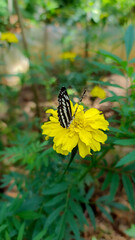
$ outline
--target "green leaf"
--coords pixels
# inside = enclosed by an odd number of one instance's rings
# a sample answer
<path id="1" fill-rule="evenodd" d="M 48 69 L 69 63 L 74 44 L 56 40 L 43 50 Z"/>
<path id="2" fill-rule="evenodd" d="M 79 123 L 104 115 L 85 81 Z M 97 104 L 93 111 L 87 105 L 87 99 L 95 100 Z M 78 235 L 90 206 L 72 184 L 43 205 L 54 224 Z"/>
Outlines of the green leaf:
<path id="1" fill-rule="evenodd" d="M 68 221 L 70 223 L 70 227 L 74 234 L 76 238 L 74 239 L 78 240 L 81 240 L 79 230 L 79 228 L 77 224 L 75 219 L 74 218 L 73 214 L 69 211 L 67 215 Z"/>
<path id="2" fill-rule="evenodd" d="M 119 67 L 116 68 L 115 66 L 111 65 L 109 65 L 97 62 L 93 61 L 91 63 L 95 65 L 101 69 L 102 69 L 109 72 L 114 73 L 119 75 L 124 76 L 122 72 L 117 68 Z"/>
<path id="3" fill-rule="evenodd" d="M 97 238 L 93 236 L 91 240 L 97 240 Z"/>
<path id="4" fill-rule="evenodd" d="M 39 213 L 38 213 L 31 211 L 25 211 L 17 213 L 18 217 L 19 216 L 23 219 L 30 220 L 34 220 L 40 218 L 42 215 Z"/>
<path id="5" fill-rule="evenodd" d="M 60 218 L 60 213 L 61 213 L 65 206 L 63 205 L 59 207 L 53 211 L 52 212 L 47 219 L 46 224 L 45 225 L 47 229 L 59 216 Z"/>
<path id="6" fill-rule="evenodd" d="M 134 41 L 134 29 L 132 24 L 130 25 L 129 26 L 126 31 L 124 39 L 125 43 L 126 51 L 127 60 L 129 57 L 129 55 L 132 49 Z"/>
<path id="7" fill-rule="evenodd" d="M 129 236 L 133 238 L 135 238 L 135 225 L 133 224 L 130 226 L 132 227 L 126 230 L 125 229 L 125 233 Z"/>
<path id="8" fill-rule="evenodd" d="M 52 188 L 48 189 L 45 189 L 43 192 L 44 195 L 52 195 L 57 194 L 63 192 L 65 192 L 67 190 L 68 186 L 68 184 L 64 182 L 61 183 L 57 184 L 55 184 Z"/>
<path id="9" fill-rule="evenodd" d="M 129 211 L 129 208 L 126 206 L 120 203 L 115 202 L 111 202 L 110 205 L 111 206 L 120 210 L 125 211 Z"/>
<path id="10" fill-rule="evenodd" d="M 57 236 L 57 240 L 63 240 L 65 232 L 66 224 L 65 225 L 66 215 L 67 211 L 66 213 L 67 208 L 64 212 L 64 213 L 60 219 L 59 224 L 57 224 L 57 226 L 55 230 L 55 232 Z"/>
<path id="11" fill-rule="evenodd" d="M 129 177 L 125 175 L 122 175 L 122 179 L 124 188 L 127 195 L 128 200 L 132 208 L 134 209 L 135 204 L 134 199 L 134 191 L 131 181 Z"/>
<path id="12" fill-rule="evenodd" d="M 46 234 L 47 230 L 45 229 L 43 230 L 36 235 L 32 240 L 41 240 L 44 235 Z M 47 239 L 47 238 L 46 237 L 46 239 Z"/>
<path id="13" fill-rule="evenodd" d="M 110 131 L 116 133 L 114 132 L 118 133 L 122 133 L 123 135 L 123 131 L 122 131 L 119 129 L 113 127 L 109 127 L 109 129 Z"/>
<path id="14" fill-rule="evenodd" d="M 130 164 L 125 166 L 123 169 L 124 173 L 126 171 L 135 171 L 135 162 L 134 162 Z"/>
<path id="15" fill-rule="evenodd" d="M 95 215 L 92 208 L 90 207 L 92 206 L 86 205 L 87 210 L 92 224 L 95 230 L 96 228 L 96 224 Z"/>
<path id="16" fill-rule="evenodd" d="M 114 141 L 114 144 L 122 145 L 123 146 L 131 145 L 135 145 L 135 138 L 131 138 L 133 139 L 121 139 Z"/>
<path id="17" fill-rule="evenodd" d="M 111 181 L 110 190 L 110 199 L 113 200 L 113 197 L 114 199 L 116 193 L 119 186 L 120 179 L 118 174 L 116 173 L 114 173 Z"/>
<path id="18" fill-rule="evenodd" d="M 105 50 L 101 50 L 103 49 L 99 50 L 99 52 L 98 53 L 102 55 L 110 58 L 114 60 L 119 63 L 123 62 L 122 61 L 122 59 L 116 55 L 113 54 Z"/>
<path id="19" fill-rule="evenodd" d="M 5 240 L 11 240 L 11 239 L 7 231 L 5 233 Z"/>
<path id="20" fill-rule="evenodd" d="M 0 226 L 0 232 L 2 232 L 7 226 L 7 224 L 4 224 Z"/>
<path id="21" fill-rule="evenodd" d="M 52 235 L 47 237 L 43 240 L 54 240 L 55 239 L 54 234 Z"/>
<path id="22" fill-rule="evenodd" d="M 123 96 L 111 96 L 113 97 L 109 97 L 101 101 L 100 103 L 108 102 L 108 101 L 112 102 L 116 102 L 117 100 L 117 102 L 121 99 L 126 98 Z"/>
<path id="23" fill-rule="evenodd" d="M 114 84 L 107 81 L 104 82 L 95 80 L 91 80 L 88 82 L 93 83 L 106 86 L 110 86 L 120 88 L 124 89 L 123 88 L 123 87 L 117 84 Z"/>
<path id="24" fill-rule="evenodd" d="M 6 217 L 7 210 L 7 206 L 8 205 L 4 204 L 1 209 L 0 214 L 0 226 L 1 224 Z"/>
<path id="25" fill-rule="evenodd" d="M 89 201 L 94 193 L 95 189 L 94 187 L 91 187 L 86 195 L 86 200 Z"/>
<path id="26" fill-rule="evenodd" d="M 23 223 L 20 228 L 19 231 L 18 235 L 17 240 L 23 240 L 23 236 L 24 232 L 25 224 Z"/>
<path id="27" fill-rule="evenodd" d="M 113 218 L 112 217 L 107 211 L 104 207 L 98 204 L 99 205 L 97 205 L 100 210 L 109 220 L 110 221 L 113 223 Z"/>
<path id="28" fill-rule="evenodd" d="M 69 202 L 71 209 L 74 214 L 79 220 L 79 221 L 81 224 L 85 224 L 88 225 L 86 218 L 85 219 L 84 214 L 80 205 L 76 200 L 76 202 L 72 200 L 69 201 Z"/>
<path id="29" fill-rule="evenodd" d="M 135 150 L 133 150 L 133 151 L 129 153 L 121 159 L 120 160 L 116 165 L 115 167 L 120 167 L 124 165 L 125 164 L 127 164 L 135 160 Z"/>
<path id="30" fill-rule="evenodd" d="M 55 205 L 61 201 L 66 197 L 64 192 L 64 194 L 63 195 L 63 193 L 59 195 L 54 197 L 49 201 L 45 204 L 45 207 L 47 207 Z"/>
<path id="31" fill-rule="evenodd" d="M 109 171 L 107 174 L 102 186 L 101 189 L 102 190 L 104 191 L 108 186 L 111 182 L 112 176 L 113 176 L 112 172 Z"/>

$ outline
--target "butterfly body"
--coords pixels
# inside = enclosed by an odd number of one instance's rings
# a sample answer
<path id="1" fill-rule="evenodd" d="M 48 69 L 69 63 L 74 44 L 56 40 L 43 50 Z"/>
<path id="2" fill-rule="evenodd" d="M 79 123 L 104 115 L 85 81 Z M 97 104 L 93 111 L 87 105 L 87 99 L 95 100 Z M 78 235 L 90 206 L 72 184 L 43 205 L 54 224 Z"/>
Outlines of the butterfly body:
<path id="1" fill-rule="evenodd" d="M 72 112 L 71 108 L 70 101 L 67 91 L 65 87 L 62 87 L 59 94 L 58 99 L 59 104 L 58 109 L 58 116 L 60 124 L 63 128 L 68 128 L 72 120 Z"/>
<path id="2" fill-rule="evenodd" d="M 78 107 L 76 109 L 74 114 L 72 117 L 72 111 L 69 97 L 67 91 L 65 87 L 62 87 L 58 96 L 58 100 L 59 104 L 58 109 L 58 116 L 60 124 L 63 128 L 68 128 L 75 117 L 75 115 L 78 109 Z M 86 91 L 87 90 L 85 90 L 79 102 L 78 106 L 81 102 L 83 98 Z"/>

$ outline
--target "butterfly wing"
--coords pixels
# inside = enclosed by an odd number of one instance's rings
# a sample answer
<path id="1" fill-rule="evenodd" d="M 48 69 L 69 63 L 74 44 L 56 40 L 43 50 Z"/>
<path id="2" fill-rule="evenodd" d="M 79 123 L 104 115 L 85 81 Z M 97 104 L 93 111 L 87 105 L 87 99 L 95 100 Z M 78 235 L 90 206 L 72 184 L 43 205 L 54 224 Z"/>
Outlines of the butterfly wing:
<path id="1" fill-rule="evenodd" d="M 58 100 L 59 104 L 58 109 L 58 116 L 60 124 L 63 128 L 68 128 L 72 119 L 72 113 L 71 108 L 70 101 L 67 91 L 65 87 L 62 87 L 58 96 Z"/>

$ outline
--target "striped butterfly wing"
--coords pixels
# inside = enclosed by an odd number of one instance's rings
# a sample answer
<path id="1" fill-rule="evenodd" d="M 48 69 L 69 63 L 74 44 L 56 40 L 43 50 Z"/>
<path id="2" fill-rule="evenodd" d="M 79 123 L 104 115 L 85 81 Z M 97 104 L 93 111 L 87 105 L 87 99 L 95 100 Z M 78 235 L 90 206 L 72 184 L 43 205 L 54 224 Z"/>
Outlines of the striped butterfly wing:
<path id="1" fill-rule="evenodd" d="M 58 96 L 58 100 L 59 104 L 58 109 L 58 116 L 60 124 L 63 128 L 68 128 L 72 120 L 72 113 L 71 108 L 70 101 L 67 91 L 65 87 L 62 87 Z"/>

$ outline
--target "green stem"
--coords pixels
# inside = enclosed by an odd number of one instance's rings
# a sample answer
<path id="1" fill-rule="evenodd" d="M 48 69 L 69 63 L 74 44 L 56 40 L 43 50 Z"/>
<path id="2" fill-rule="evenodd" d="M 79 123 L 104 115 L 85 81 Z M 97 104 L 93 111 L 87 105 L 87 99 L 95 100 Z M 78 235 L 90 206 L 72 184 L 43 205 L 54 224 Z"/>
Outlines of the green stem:
<path id="1" fill-rule="evenodd" d="M 64 176 L 71 164 L 77 152 L 78 148 L 78 146 L 76 146 L 72 151 L 70 160 L 65 170 L 64 171 L 63 175 L 62 175 L 61 179 L 63 179 Z"/>
<path id="2" fill-rule="evenodd" d="M 92 158 L 91 160 L 92 160 L 89 166 L 83 173 L 79 178 L 78 180 L 80 181 L 86 176 L 89 171 L 91 171 L 91 170 L 93 167 L 94 166 L 102 159 L 111 148 L 112 147 L 107 147 L 109 148 L 105 149 L 103 153 L 94 161 L 92 156 Z"/>
<path id="3" fill-rule="evenodd" d="M 68 208 L 68 206 L 70 198 L 70 191 L 72 186 L 70 185 L 68 189 L 66 197 L 65 210 L 63 215 L 62 218 L 61 228 L 58 236 L 58 240 L 61 239 L 62 229 L 62 225 L 64 224 L 66 215 Z"/>

